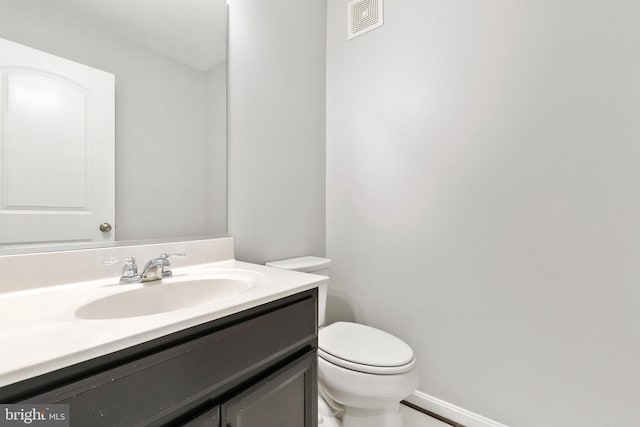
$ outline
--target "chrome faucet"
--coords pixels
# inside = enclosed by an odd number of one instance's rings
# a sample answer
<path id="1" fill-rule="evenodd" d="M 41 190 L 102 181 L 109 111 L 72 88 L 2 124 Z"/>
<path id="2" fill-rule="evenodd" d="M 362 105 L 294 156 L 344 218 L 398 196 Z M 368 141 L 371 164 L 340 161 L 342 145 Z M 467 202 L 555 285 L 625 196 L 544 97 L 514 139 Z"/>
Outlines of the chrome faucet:
<path id="1" fill-rule="evenodd" d="M 104 261 L 104 265 L 113 265 L 122 263 L 125 264 L 122 271 L 122 275 L 120 278 L 120 283 L 123 284 L 136 283 L 140 282 L 140 276 L 138 275 L 138 271 L 136 262 L 135 258 L 131 257 L 128 257 L 120 259 L 109 259 Z"/>
<path id="2" fill-rule="evenodd" d="M 171 277 L 173 274 L 170 268 L 171 265 L 169 261 L 169 257 L 183 257 L 187 255 L 183 253 L 175 253 L 171 254 L 163 253 L 159 257 L 149 260 L 144 267 L 140 276 L 140 282 L 143 282 L 157 280 L 164 278 Z"/>
<path id="3" fill-rule="evenodd" d="M 122 271 L 122 275 L 120 278 L 120 283 L 125 284 L 146 282 L 171 277 L 173 274 L 170 268 L 169 258 L 178 256 L 183 257 L 187 255 L 183 253 L 176 253 L 172 254 L 162 253 L 159 257 L 149 260 L 145 265 L 141 274 L 138 274 L 138 270 L 135 258 L 131 257 L 120 259 L 111 259 L 103 261 L 105 265 L 113 265 L 121 263 L 125 264 Z"/>

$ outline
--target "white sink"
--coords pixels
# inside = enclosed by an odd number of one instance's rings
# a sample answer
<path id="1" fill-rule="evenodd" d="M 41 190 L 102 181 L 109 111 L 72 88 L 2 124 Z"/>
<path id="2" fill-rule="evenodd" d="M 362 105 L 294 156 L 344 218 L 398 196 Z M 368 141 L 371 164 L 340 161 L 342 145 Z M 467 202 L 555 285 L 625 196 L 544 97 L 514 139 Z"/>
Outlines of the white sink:
<path id="1" fill-rule="evenodd" d="M 104 297 L 81 306 L 75 313 L 76 317 L 82 319 L 112 319 L 145 316 L 174 311 L 231 298 L 248 290 L 253 286 L 252 281 L 233 277 L 214 275 L 199 275 L 193 276 L 177 277 L 139 284 L 131 285 L 118 285 L 123 287 L 130 286 L 135 286 L 136 288 Z"/>

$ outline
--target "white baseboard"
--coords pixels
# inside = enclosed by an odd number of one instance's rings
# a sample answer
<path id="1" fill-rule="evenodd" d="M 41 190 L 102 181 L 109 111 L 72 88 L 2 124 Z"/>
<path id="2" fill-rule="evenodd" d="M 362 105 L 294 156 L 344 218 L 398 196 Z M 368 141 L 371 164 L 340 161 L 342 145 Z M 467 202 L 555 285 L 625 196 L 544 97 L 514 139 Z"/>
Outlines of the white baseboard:
<path id="1" fill-rule="evenodd" d="M 415 391 L 412 395 L 405 399 L 407 402 L 446 418 L 450 420 L 468 427 L 509 427 L 504 424 L 492 420 L 442 400 L 419 391 Z"/>

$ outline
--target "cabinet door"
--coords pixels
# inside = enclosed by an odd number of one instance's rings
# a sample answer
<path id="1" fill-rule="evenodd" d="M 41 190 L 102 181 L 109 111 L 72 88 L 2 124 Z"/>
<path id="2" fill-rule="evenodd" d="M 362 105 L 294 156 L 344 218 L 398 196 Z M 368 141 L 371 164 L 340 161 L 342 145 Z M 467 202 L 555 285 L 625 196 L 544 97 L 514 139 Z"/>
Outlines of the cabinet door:
<path id="1" fill-rule="evenodd" d="M 317 427 L 317 382 L 316 369 L 317 363 L 315 350 L 310 352 L 223 404 L 221 412 L 224 427 Z"/>

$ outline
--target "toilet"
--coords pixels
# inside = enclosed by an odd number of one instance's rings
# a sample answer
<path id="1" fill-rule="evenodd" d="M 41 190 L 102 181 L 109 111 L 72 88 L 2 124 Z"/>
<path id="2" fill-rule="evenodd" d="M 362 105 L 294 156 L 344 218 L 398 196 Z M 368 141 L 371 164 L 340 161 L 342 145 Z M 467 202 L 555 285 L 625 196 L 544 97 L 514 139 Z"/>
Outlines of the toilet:
<path id="1" fill-rule="evenodd" d="M 388 333 L 369 326 L 348 322 L 337 322 L 324 326 L 326 310 L 327 285 L 320 285 L 318 292 L 318 323 L 320 327 L 318 337 L 318 353 L 319 427 L 403 427 L 399 409 L 400 401 L 415 391 L 418 385 L 418 374 L 415 368 L 415 358 L 411 347 L 398 338 Z M 328 276 L 330 260 L 318 257 L 307 256 L 266 263 L 267 266 Z"/>

